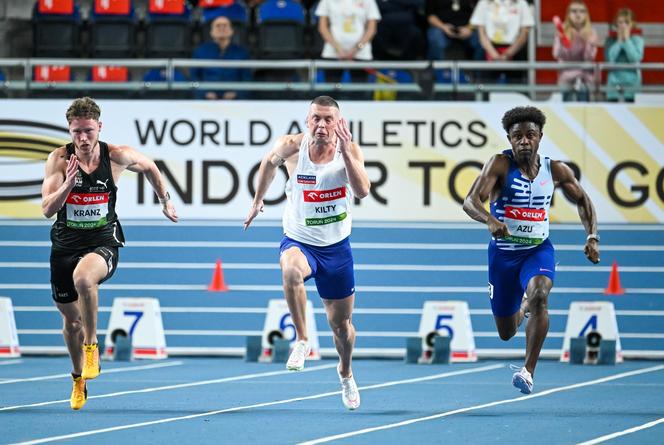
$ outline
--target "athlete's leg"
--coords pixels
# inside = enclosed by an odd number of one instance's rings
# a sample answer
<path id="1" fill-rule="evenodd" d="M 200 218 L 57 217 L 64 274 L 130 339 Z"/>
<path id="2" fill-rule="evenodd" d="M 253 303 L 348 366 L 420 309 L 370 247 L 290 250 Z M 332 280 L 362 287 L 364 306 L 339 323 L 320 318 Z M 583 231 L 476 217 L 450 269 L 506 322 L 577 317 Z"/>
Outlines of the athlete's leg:
<path id="1" fill-rule="evenodd" d="M 298 247 L 293 246 L 283 251 L 280 258 L 280 263 L 282 275 L 284 294 L 288 305 L 292 320 L 296 330 L 297 340 L 302 340 L 307 341 L 306 317 L 305 313 L 307 299 L 304 281 L 312 272 L 306 257 Z"/>
<path id="2" fill-rule="evenodd" d="M 323 299 L 329 325 L 333 333 L 334 343 L 340 358 L 339 374 L 346 379 L 352 375 L 351 363 L 352 357 L 352 353 L 355 342 L 355 330 L 351 320 L 355 294 L 342 299 Z"/>
<path id="3" fill-rule="evenodd" d="M 548 296 L 552 287 L 553 283 L 549 277 L 541 275 L 537 275 L 530 279 L 526 290 L 530 314 L 526 329 L 526 351 L 525 366 L 528 371 L 533 374 L 545 339 L 549 328 L 548 305 Z"/>
<path id="4" fill-rule="evenodd" d="M 69 303 L 55 303 L 62 316 L 63 320 L 63 336 L 71 358 L 73 367 L 73 374 L 80 375 L 82 371 L 82 360 L 83 354 L 82 350 L 83 342 L 83 330 L 81 320 L 81 314 L 79 310 L 78 303 L 76 301 Z"/>
<path id="5" fill-rule="evenodd" d="M 103 257 L 98 254 L 93 252 L 86 255 L 78 262 L 73 274 L 73 282 L 79 297 L 78 299 L 83 327 L 84 344 L 93 344 L 97 343 L 97 337 L 96 333 L 97 325 L 98 299 L 98 289 L 99 283 L 109 274 L 109 267 Z"/>

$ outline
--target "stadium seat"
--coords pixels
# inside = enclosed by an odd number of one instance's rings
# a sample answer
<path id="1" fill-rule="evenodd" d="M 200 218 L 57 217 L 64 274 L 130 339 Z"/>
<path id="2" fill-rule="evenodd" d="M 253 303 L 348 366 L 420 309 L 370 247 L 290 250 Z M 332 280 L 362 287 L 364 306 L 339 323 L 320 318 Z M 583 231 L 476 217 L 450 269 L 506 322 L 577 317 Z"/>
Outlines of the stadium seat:
<path id="1" fill-rule="evenodd" d="M 97 65 L 90 68 L 88 76 L 88 80 L 94 83 L 126 82 L 131 79 L 129 71 L 126 66 L 116 65 Z M 124 88 L 118 89 L 108 88 L 110 89 L 95 89 L 85 94 L 90 96 L 104 98 L 122 99 L 133 98 L 135 94 L 134 90 Z"/>
<path id="2" fill-rule="evenodd" d="M 33 67 L 33 82 L 64 83 L 70 82 L 73 78 L 73 73 L 70 66 L 62 65 L 37 65 Z M 38 98 L 67 98 L 71 96 L 72 92 L 73 91 L 61 89 L 50 89 L 46 90 L 40 89 L 36 89 L 31 92 L 31 97 Z"/>
<path id="3" fill-rule="evenodd" d="M 199 4 L 202 8 L 201 21 L 201 36 L 203 41 L 209 40 L 210 26 L 211 22 L 216 18 L 220 16 L 225 16 L 231 21 L 234 30 L 234 34 L 232 42 L 248 50 L 252 49 L 252 43 L 250 39 L 249 13 L 247 8 L 242 2 L 235 2 L 225 6 L 206 7 Z"/>
<path id="4" fill-rule="evenodd" d="M 190 19 L 190 11 L 184 0 L 150 0 L 146 16 L 145 57 L 168 58 L 182 58 L 190 56 L 192 39 L 193 25 Z"/>
<path id="5" fill-rule="evenodd" d="M 146 88 L 141 92 L 140 97 L 143 99 L 190 99 L 192 95 L 191 91 L 187 90 L 152 90 L 146 86 Z M 143 80 L 146 84 L 153 83 L 167 82 L 168 80 L 166 69 L 162 68 L 154 68 L 147 71 L 143 77 Z M 173 72 L 172 82 L 185 82 L 188 80 L 186 76 L 182 71 L 175 69 Z"/>
<path id="6" fill-rule="evenodd" d="M 257 25 L 258 37 L 258 44 L 257 51 L 260 58 L 269 59 L 294 59 L 304 57 L 305 50 L 304 43 L 304 29 L 305 25 L 304 10 L 299 3 L 289 0 L 269 0 L 261 5 L 258 10 L 258 21 Z"/>
<path id="7" fill-rule="evenodd" d="M 105 58 L 131 58 L 137 55 L 137 32 L 138 24 L 131 0 L 95 0 L 90 17 L 90 56 Z"/>
<path id="8" fill-rule="evenodd" d="M 83 53 L 81 48 L 81 23 L 78 5 L 72 0 L 39 0 L 34 6 L 32 18 L 33 38 L 33 53 L 35 57 L 80 57 Z"/>
<path id="9" fill-rule="evenodd" d="M 320 58 L 321 56 L 324 44 L 324 40 L 318 30 L 318 16 L 314 15 L 319 3 L 315 2 L 307 11 L 307 16 L 305 34 L 305 38 L 306 54 L 308 58 Z"/>

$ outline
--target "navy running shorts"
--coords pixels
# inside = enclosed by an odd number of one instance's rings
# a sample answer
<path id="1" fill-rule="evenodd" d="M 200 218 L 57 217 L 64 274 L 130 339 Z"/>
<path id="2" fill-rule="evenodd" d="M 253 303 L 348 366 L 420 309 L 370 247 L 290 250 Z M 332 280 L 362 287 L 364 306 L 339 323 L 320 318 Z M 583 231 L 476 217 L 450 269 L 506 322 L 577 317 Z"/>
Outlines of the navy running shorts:
<path id="1" fill-rule="evenodd" d="M 337 243 L 327 246 L 315 246 L 299 242 L 284 235 L 280 245 L 280 255 L 289 248 L 296 246 L 305 256 L 312 271 L 310 277 L 305 277 L 305 281 L 313 277 L 320 297 L 326 299 L 342 299 L 352 295 L 355 291 L 353 259 L 351 247 L 348 237 Z"/>
<path id="2" fill-rule="evenodd" d="M 490 243 L 488 250 L 489 278 L 489 295 L 494 316 L 508 317 L 516 313 L 520 308 L 523 295 L 531 278 L 538 275 L 548 276 L 553 282 L 555 277 L 555 250 L 548 237 L 543 243 L 533 249 L 515 250 L 502 250 L 497 248 L 493 239 Z"/>

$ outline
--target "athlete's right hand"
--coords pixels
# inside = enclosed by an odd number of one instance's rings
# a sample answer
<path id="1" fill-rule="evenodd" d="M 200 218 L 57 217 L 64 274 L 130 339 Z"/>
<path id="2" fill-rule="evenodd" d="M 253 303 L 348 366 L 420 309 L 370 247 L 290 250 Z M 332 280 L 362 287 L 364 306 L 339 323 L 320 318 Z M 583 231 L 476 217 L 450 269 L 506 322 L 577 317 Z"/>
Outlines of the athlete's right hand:
<path id="1" fill-rule="evenodd" d="M 493 237 L 497 239 L 506 237 L 510 235 L 510 233 L 506 225 L 502 222 L 493 217 L 487 222 L 488 228 Z"/>
<path id="2" fill-rule="evenodd" d="M 76 177 L 78 170 L 79 163 L 78 159 L 75 155 L 71 155 L 69 159 L 67 164 L 65 182 L 70 188 L 74 187 Z"/>
<path id="3" fill-rule="evenodd" d="M 263 212 L 263 201 L 261 200 L 260 202 L 256 203 L 253 204 L 243 224 L 243 230 L 247 230 L 249 226 L 255 217 L 261 212 Z"/>

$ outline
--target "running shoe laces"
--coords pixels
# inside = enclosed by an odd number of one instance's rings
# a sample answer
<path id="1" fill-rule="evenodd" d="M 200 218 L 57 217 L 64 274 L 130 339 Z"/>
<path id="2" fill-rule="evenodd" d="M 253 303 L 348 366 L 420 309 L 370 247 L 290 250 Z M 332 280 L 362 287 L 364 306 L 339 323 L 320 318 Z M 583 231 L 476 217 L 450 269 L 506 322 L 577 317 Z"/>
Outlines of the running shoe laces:
<path id="1" fill-rule="evenodd" d="M 340 373 L 338 367 L 337 369 L 338 373 L 341 384 L 342 390 L 342 401 L 345 407 L 350 410 L 354 410 L 360 407 L 360 396 L 359 391 L 352 375 L 347 378 L 342 377 Z"/>
<path id="2" fill-rule="evenodd" d="M 525 367 L 521 367 L 514 365 L 510 365 L 510 369 L 518 371 L 513 374 L 512 382 L 513 386 L 520 390 L 523 394 L 529 394 L 532 392 L 533 384 L 533 379 L 531 374 Z"/>
<path id="3" fill-rule="evenodd" d="M 300 371 L 304 369 L 304 365 L 306 358 L 310 352 L 310 348 L 307 342 L 302 340 L 296 342 L 290 355 L 286 366 L 288 370 L 295 371 Z"/>
<path id="4" fill-rule="evenodd" d="M 90 380 L 95 378 L 100 374 L 101 366 L 100 368 L 98 346 L 95 342 L 95 344 L 83 345 L 84 359 L 84 365 L 82 373 L 82 377 L 86 380 Z"/>
<path id="5" fill-rule="evenodd" d="M 73 384 L 72 391 L 70 399 L 70 407 L 74 410 L 80 410 L 85 404 L 87 400 L 87 388 L 85 380 L 81 377 L 75 377 L 72 375 Z"/>

